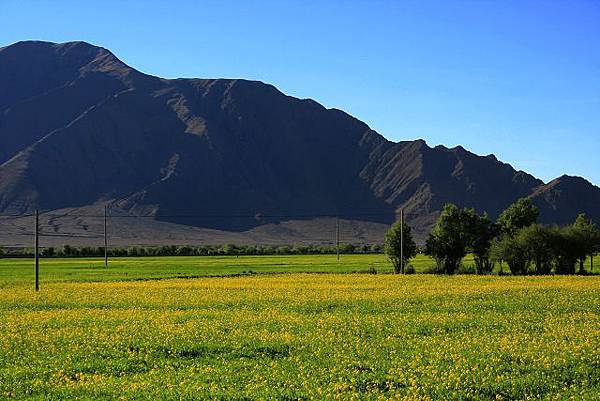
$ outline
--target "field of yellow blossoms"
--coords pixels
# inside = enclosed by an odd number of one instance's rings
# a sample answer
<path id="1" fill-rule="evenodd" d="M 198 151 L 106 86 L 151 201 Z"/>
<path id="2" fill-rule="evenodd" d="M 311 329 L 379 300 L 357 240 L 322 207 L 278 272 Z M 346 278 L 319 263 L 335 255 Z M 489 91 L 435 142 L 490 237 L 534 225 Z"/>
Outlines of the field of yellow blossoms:
<path id="1" fill-rule="evenodd" d="M 600 277 L 498 277 L 368 274 L 281 274 L 231 277 L 160 280 L 156 281 L 49 283 L 36 295 L 27 284 L 0 287 L 0 399 L 33 400 L 77 399 L 166 400 L 214 399 L 219 400 L 293 400 L 308 399 L 373 400 L 427 400 L 600 399 Z"/>

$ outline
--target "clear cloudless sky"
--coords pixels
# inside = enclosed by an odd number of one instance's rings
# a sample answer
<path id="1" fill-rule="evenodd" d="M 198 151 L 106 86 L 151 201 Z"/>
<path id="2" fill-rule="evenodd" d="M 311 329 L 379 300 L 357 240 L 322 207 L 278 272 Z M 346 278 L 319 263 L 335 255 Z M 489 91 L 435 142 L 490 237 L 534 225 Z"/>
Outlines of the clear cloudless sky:
<path id="1" fill-rule="evenodd" d="M 124 0 L 120 1 L 0 0 L 0 47 L 20 40 L 35 39 L 61 42 L 81 39 L 109 49 L 129 65 L 147 73 L 164 77 L 245 78 L 265 81 L 294 96 L 314 99 L 328 107 L 340 108 L 362 120 L 392 141 L 424 138 L 429 145 L 462 146 L 479 154 L 495 153 L 498 158 L 547 181 L 565 173 L 582 176 L 600 186 L 600 0 L 536 1 L 532 0 L 464 1 L 311 1 L 146 1 Z"/>

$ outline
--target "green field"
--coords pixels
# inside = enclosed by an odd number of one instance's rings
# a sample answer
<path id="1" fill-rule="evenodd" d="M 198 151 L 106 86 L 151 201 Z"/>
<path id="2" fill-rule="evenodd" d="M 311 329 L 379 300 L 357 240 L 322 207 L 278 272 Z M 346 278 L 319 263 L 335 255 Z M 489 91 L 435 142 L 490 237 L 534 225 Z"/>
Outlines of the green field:
<path id="1" fill-rule="evenodd" d="M 104 260 L 99 258 L 49 258 L 40 260 L 40 282 L 91 281 L 114 281 L 174 278 L 191 278 L 259 273 L 296 273 L 301 272 L 324 273 L 342 273 L 365 272 L 372 268 L 381 273 L 392 272 L 392 267 L 384 254 L 369 254 L 367 255 L 341 255 L 339 262 L 335 255 L 250 256 L 167 257 L 111 258 L 108 269 L 104 267 Z M 33 283 L 33 259 L 0 259 L 0 287 L 9 285 Z M 435 265 L 431 258 L 421 255 L 410 262 L 418 272 Z M 470 259 L 466 258 L 465 263 L 470 263 Z"/>
<path id="2" fill-rule="evenodd" d="M 110 259 L 108 268 L 104 268 L 104 258 L 40 258 L 40 279 L 42 284 L 49 282 L 94 282 L 148 280 L 179 278 L 197 278 L 211 276 L 218 276 L 281 273 L 356 273 L 374 271 L 381 273 L 390 273 L 394 269 L 384 254 L 349 254 L 340 256 L 340 260 L 334 255 L 245 256 L 155 257 L 127 257 Z M 0 258 L 0 288 L 13 285 L 32 284 L 34 279 L 33 259 L 28 258 Z M 429 256 L 419 255 L 410 261 L 410 265 L 419 273 L 432 269 L 436 264 Z M 463 261 L 463 266 L 468 268 L 473 262 L 472 256 L 468 255 Z M 591 269 L 589 259 L 586 265 L 587 272 Z M 508 273 L 508 267 L 504 265 L 504 271 Z M 595 272 L 599 273 L 600 267 L 596 267 Z"/>
<path id="3" fill-rule="evenodd" d="M 600 399 L 600 276 L 562 276 L 532 277 L 339 274 L 376 268 L 379 273 L 392 270 L 382 255 L 343 255 L 340 264 L 334 256 L 243 257 L 117 259 L 106 270 L 98 259 L 42 259 L 42 287 L 39 293 L 32 291 L 32 260 L 0 260 L 0 399 L 70 400 L 75 399 L 171 400 L 202 399 L 237 400 L 359 399 L 376 400 L 398 399 L 421 400 Z M 418 271 L 431 263 L 423 257 L 414 263 Z M 300 271 L 337 274 L 305 274 Z M 290 273 L 254 275 L 249 273 Z"/>

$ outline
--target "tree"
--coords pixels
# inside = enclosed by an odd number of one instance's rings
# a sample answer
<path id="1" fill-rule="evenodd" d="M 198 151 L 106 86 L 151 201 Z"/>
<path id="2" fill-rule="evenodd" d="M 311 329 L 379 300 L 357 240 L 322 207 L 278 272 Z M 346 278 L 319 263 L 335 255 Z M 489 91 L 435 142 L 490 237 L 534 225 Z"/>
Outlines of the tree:
<path id="1" fill-rule="evenodd" d="M 577 239 L 572 225 L 565 227 L 556 227 L 552 229 L 553 235 L 553 247 L 555 263 L 555 272 L 558 274 L 575 274 L 575 265 L 578 258 L 577 243 Z"/>
<path id="2" fill-rule="evenodd" d="M 466 254 L 469 243 L 470 236 L 465 223 L 469 220 L 465 216 L 468 212 L 459 210 L 456 205 L 450 204 L 446 204 L 426 242 L 426 253 L 435 259 L 439 270 L 446 274 L 453 274 L 458 268 L 463 258 Z"/>
<path id="3" fill-rule="evenodd" d="M 599 237 L 597 242 L 595 245 L 590 258 L 590 270 L 593 274 L 594 268 L 594 257 L 596 253 L 600 252 L 600 237 Z"/>
<path id="4" fill-rule="evenodd" d="M 474 257 L 475 268 L 478 274 L 484 274 L 491 273 L 494 267 L 494 263 L 490 254 L 490 249 L 493 241 L 497 234 L 497 226 L 491 221 L 486 213 L 479 215 L 472 209 L 465 209 L 463 212 L 464 225 L 468 232 L 468 246 L 472 252 Z"/>
<path id="5" fill-rule="evenodd" d="M 527 273 L 529 268 L 530 260 L 528 253 L 527 244 L 523 242 L 523 238 L 516 236 L 514 237 L 506 236 L 499 241 L 494 243 L 492 246 L 491 252 L 493 259 L 506 262 L 507 263 L 512 274 L 517 275 L 522 275 Z"/>
<path id="6" fill-rule="evenodd" d="M 185 246 L 181 246 L 177 247 L 176 251 L 176 255 L 179 256 L 188 256 L 193 255 L 194 251 L 194 250 L 191 246 L 183 245 Z"/>
<path id="7" fill-rule="evenodd" d="M 404 273 L 401 268 L 406 265 L 409 259 L 413 258 L 417 253 L 417 246 L 413 239 L 411 232 L 411 227 L 405 223 L 396 222 L 391 226 L 390 230 L 386 233 L 384 249 L 394 268 L 395 274 Z M 403 261 L 401 258 L 401 246 L 402 248 Z"/>
<path id="8" fill-rule="evenodd" d="M 502 234 L 512 237 L 521 229 L 536 223 L 539 215 L 539 209 L 533 205 L 530 199 L 526 198 L 521 198 L 503 211 L 498 218 L 497 221 L 498 226 Z"/>
<path id="9" fill-rule="evenodd" d="M 597 253 L 600 252 L 600 238 L 599 238 L 597 243 L 594 246 L 590 255 L 590 273 L 593 273 L 594 271 L 594 258 Z"/>
<path id="10" fill-rule="evenodd" d="M 42 249 L 41 254 L 44 257 L 51 257 L 55 256 L 55 248 L 53 247 L 50 247 Z M 0 257 L 2 253 L 1 249 L 0 248 Z"/>
<path id="11" fill-rule="evenodd" d="M 525 254 L 529 261 L 534 263 L 536 274 L 550 274 L 552 270 L 552 264 L 554 257 L 554 246 L 555 242 L 553 236 L 553 232 L 549 229 L 539 224 L 533 224 L 523 228 L 516 234 L 517 241 L 525 247 Z"/>
<path id="12" fill-rule="evenodd" d="M 575 221 L 571 226 L 572 234 L 574 238 L 574 247 L 579 264 L 579 273 L 582 274 L 585 272 L 584 268 L 584 264 L 588 256 L 593 257 L 594 252 L 597 245 L 600 240 L 600 232 L 594 223 L 590 220 L 586 218 L 584 214 L 579 214 Z"/>
<path id="13" fill-rule="evenodd" d="M 79 253 L 77 249 L 69 245 L 64 245 L 64 247 L 62 249 L 61 254 L 66 257 L 78 256 Z"/>

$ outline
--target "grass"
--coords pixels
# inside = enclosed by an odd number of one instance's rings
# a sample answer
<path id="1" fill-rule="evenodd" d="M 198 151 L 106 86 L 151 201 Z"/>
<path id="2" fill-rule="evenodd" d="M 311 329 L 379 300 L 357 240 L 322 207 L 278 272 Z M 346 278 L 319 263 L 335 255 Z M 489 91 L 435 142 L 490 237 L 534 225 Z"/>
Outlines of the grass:
<path id="1" fill-rule="evenodd" d="M 370 254 L 366 255 L 341 255 L 339 262 L 335 255 L 252 256 L 166 257 L 111 258 L 108 269 L 104 267 L 104 258 L 56 258 L 40 259 L 40 279 L 42 283 L 55 282 L 115 281 L 178 278 L 190 278 L 258 273 L 296 273 L 301 272 L 324 273 L 343 273 L 366 272 L 373 268 L 378 272 L 385 273 L 394 270 L 384 254 Z M 34 279 L 33 259 L 0 259 L 0 287 L 19 284 L 32 283 Z M 423 255 L 420 255 L 411 262 L 417 271 L 422 271 L 434 264 L 431 259 Z"/>
<path id="2" fill-rule="evenodd" d="M 343 256 L 341 265 L 331 256 L 119 259 L 106 271 L 97 259 L 43 260 L 42 290 L 36 294 L 31 289 L 31 261 L 1 260 L 2 286 L 0 290 L 0 399 L 56 400 L 61 399 L 185 400 L 190 399 L 244 400 L 353 399 L 377 400 L 390 399 L 423 400 L 596 399 L 600 398 L 600 276 L 501 277 L 368 274 L 304 274 L 301 270 L 344 273 L 368 269 L 370 264 L 383 271 L 392 269 L 381 255 Z M 133 281 L 144 278 L 235 274 L 250 271 L 282 274 Z"/>
<path id="3" fill-rule="evenodd" d="M 280 273 L 353 273 L 368 272 L 373 269 L 380 273 L 391 273 L 393 269 L 387 257 L 381 254 L 351 254 L 340 256 L 340 260 L 334 255 L 245 256 L 159 257 L 134 257 L 110 258 L 109 267 L 104 268 L 104 258 L 40 258 L 40 278 L 42 285 L 49 282 L 92 282 L 150 280 L 180 278 L 195 278 L 215 276 Z M 32 284 L 34 279 L 33 259 L 28 258 L 0 258 L 0 288 L 15 285 Z M 409 262 L 419 274 L 434 267 L 435 263 L 429 256 L 419 255 Z M 463 266 L 468 267 L 473 264 L 473 257 L 469 254 L 463 261 Z M 600 259 L 595 270 L 600 270 Z M 590 270 L 589 259 L 585 269 Z M 508 267 L 504 265 L 504 271 L 508 273 Z"/>

